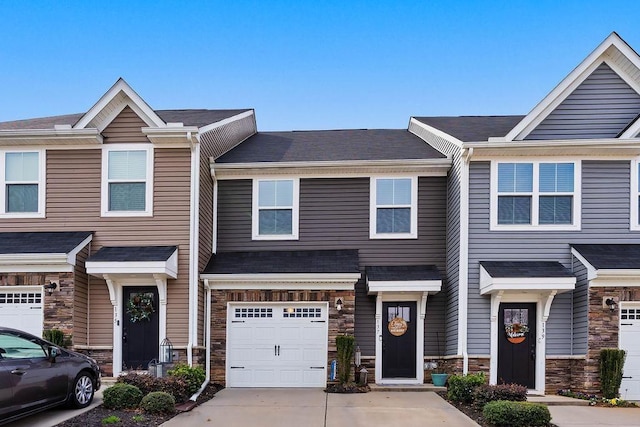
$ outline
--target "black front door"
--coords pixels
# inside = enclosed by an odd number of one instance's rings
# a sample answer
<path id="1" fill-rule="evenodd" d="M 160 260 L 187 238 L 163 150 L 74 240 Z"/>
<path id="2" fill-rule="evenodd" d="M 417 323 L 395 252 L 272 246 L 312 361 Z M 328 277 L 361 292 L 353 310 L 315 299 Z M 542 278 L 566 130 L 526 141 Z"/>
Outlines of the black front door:
<path id="1" fill-rule="evenodd" d="M 159 319 L 158 294 L 157 287 L 124 287 L 123 298 L 123 370 L 134 369 L 147 369 L 150 361 L 158 358 L 159 348 Z"/>
<path id="2" fill-rule="evenodd" d="M 502 303 L 499 310 L 498 323 L 498 383 L 514 383 L 526 386 L 531 389 L 535 388 L 536 329 L 536 303 Z"/>
<path id="3" fill-rule="evenodd" d="M 382 325 L 383 329 L 382 352 L 382 374 L 383 378 L 416 378 L 416 302 L 383 302 Z"/>

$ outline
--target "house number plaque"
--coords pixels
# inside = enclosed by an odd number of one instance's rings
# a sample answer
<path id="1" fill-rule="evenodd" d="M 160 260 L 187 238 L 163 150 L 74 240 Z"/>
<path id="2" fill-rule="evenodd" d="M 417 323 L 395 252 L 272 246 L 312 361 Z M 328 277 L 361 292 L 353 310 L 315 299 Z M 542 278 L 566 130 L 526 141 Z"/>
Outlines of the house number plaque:
<path id="1" fill-rule="evenodd" d="M 391 335 L 396 336 L 401 336 L 405 334 L 408 328 L 407 322 L 403 318 L 399 317 L 395 317 L 395 318 L 391 320 L 388 324 L 388 329 Z"/>

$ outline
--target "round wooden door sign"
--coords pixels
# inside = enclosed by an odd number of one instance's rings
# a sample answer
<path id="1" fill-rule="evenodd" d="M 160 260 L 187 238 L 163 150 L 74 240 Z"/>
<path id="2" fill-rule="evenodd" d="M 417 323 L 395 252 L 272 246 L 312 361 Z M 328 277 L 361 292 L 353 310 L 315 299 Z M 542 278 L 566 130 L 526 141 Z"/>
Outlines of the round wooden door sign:
<path id="1" fill-rule="evenodd" d="M 388 324 L 388 329 L 392 336 L 401 336 L 405 334 L 408 328 L 407 322 L 403 318 L 399 317 L 395 317 L 395 318 L 391 320 Z"/>

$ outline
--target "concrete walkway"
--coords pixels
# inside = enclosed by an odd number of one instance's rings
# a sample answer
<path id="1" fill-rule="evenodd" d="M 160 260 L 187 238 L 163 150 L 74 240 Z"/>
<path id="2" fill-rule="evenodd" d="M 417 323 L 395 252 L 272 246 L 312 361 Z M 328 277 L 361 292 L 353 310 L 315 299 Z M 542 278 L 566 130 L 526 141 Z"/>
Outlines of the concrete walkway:
<path id="1" fill-rule="evenodd" d="M 636 427 L 640 426 L 640 408 L 615 408 L 582 406 L 548 406 L 549 410 L 551 414 L 553 423 L 560 427 L 582 427 L 605 426 L 628 427 Z"/>
<path id="2" fill-rule="evenodd" d="M 212 399 L 189 412 L 178 415 L 162 425 L 166 427 L 203 426 L 223 425 L 227 427 L 301 425 L 312 427 L 368 427 L 401 425 L 405 427 L 418 426 L 477 427 L 478 425 L 434 393 L 416 392 L 380 392 L 361 394 L 328 394 L 320 389 L 223 389 Z"/>

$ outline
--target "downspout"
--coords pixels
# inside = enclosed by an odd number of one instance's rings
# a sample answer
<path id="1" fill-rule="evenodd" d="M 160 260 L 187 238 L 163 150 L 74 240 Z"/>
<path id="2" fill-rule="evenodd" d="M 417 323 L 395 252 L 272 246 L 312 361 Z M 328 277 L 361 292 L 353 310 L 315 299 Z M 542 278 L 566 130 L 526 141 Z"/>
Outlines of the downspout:
<path id="1" fill-rule="evenodd" d="M 473 147 L 466 149 L 463 148 L 461 154 L 460 198 L 461 202 L 460 209 L 460 252 L 458 308 L 459 313 L 464 313 L 463 319 L 465 324 L 460 324 L 460 317 L 459 315 L 458 336 L 458 344 L 459 350 L 463 357 L 463 375 L 469 373 L 468 336 L 467 330 L 468 326 L 468 271 L 469 225 L 469 167 L 470 159 L 473 154 Z"/>
<path id="2" fill-rule="evenodd" d="M 205 281 L 205 328 L 204 328 L 206 352 L 205 371 L 205 380 L 200 388 L 190 399 L 190 400 L 195 402 L 199 396 L 209 384 L 210 380 L 211 352 L 210 348 L 211 336 L 210 338 L 211 306 L 211 290 L 209 287 L 207 278 Z"/>
<path id="3" fill-rule="evenodd" d="M 191 202 L 190 207 L 189 266 L 189 333 L 187 347 L 187 358 L 189 366 L 193 366 L 193 347 L 197 340 L 198 293 L 199 293 L 198 283 L 199 237 L 199 209 L 200 155 L 199 133 L 196 135 L 197 141 L 193 143 L 191 132 L 187 132 L 187 138 L 191 144 L 191 181 L 190 198 Z"/>

